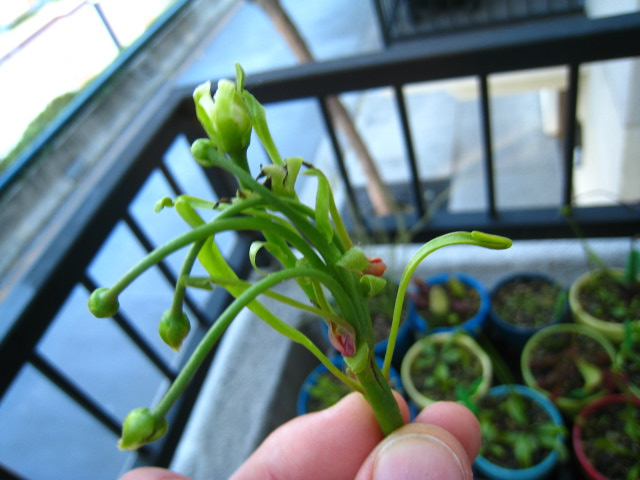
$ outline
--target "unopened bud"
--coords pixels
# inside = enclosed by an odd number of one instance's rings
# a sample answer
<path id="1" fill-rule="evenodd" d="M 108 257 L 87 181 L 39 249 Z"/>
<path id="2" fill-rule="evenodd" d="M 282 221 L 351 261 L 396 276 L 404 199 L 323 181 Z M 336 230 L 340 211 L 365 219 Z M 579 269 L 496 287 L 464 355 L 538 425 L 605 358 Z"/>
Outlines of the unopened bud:
<path id="1" fill-rule="evenodd" d="M 214 108 L 212 120 L 214 128 L 217 131 L 219 146 L 222 150 L 231 154 L 238 154 L 244 152 L 249 147 L 252 126 L 251 117 L 249 110 L 245 103 L 243 96 L 238 92 L 234 83 L 227 80 L 220 80 L 218 84 L 218 88 L 214 96 Z"/>
<path id="2" fill-rule="evenodd" d="M 180 312 L 176 315 L 170 310 L 166 310 L 162 316 L 159 325 L 159 333 L 163 341 L 174 350 L 179 350 L 184 339 L 189 333 L 191 327 L 187 316 L 184 312 Z"/>
<path id="3" fill-rule="evenodd" d="M 167 421 L 162 417 L 155 416 L 148 408 L 138 408 L 131 411 L 127 416 L 123 424 L 122 434 L 117 446 L 122 450 L 135 450 L 143 445 L 157 440 L 165 434 L 168 426 Z"/>
<path id="4" fill-rule="evenodd" d="M 93 291 L 90 296 L 88 302 L 88 308 L 93 315 L 99 318 L 111 317 L 117 313 L 119 309 L 119 304 L 117 296 L 112 294 L 110 288 L 102 287 Z"/>

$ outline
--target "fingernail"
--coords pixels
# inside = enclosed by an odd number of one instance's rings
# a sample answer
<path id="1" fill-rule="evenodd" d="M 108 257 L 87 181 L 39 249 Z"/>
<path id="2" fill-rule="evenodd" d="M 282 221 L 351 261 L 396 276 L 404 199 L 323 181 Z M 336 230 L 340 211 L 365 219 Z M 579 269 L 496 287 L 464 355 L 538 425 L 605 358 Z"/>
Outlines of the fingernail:
<path id="1" fill-rule="evenodd" d="M 382 447 L 376 458 L 373 469 L 373 479 L 378 480 L 386 480 L 393 479 L 397 480 L 418 478 L 423 479 L 458 480 L 465 479 L 467 475 L 461 461 L 454 451 L 443 441 L 433 436 L 425 434 L 408 434 L 389 440 L 388 444 Z"/>

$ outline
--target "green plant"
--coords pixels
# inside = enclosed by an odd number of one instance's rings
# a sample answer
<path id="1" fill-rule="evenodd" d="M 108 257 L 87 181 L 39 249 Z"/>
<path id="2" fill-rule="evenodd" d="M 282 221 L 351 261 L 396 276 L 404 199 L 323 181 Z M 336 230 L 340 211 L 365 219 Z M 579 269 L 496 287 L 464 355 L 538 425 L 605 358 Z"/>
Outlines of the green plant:
<path id="1" fill-rule="evenodd" d="M 322 172 L 299 158 L 281 158 L 269 131 L 264 107 L 244 88 L 244 73 L 238 65 L 236 83 L 221 81 L 213 98 L 209 82 L 199 86 L 194 93 L 196 114 L 208 137 L 194 141 L 191 150 L 195 160 L 206 167 L 220 167 L 236 177 L 240 188 L 234 198 L 214 203 L 188 196 L 162 199 L 157 205 L 157 211 L 172 206 L 192 228 L 150 253 L 112 286 L 99 288 L 90 295 L 89 308 L 97 317 L 109 317 L 119 310 L 118 296 L 136 277 L 168 255 L 189 246 L 176 286 L 173 304 L 160 320 L 159 333 L 172 348 L 179 348 L 190 327 L 182 306 L 186 287 L 210 288 L 214 285 L 225 288 L 235 299 L 213 324 L 165 395 L 155 407 L 136 409 L 127 416 L 119 444 L 120 448 L 133 449 L 161 437 L 167 427 L 165 415 L 227 327 L 243 308 L 247 308 L 280 333 L 306 347 L 334 374 L 353 389 L 362 392 L 371 406 L 382 431 L 387 434 L 402 425 L 403 419 L 387 382 L 403 301 L 411 276 L 421 261 L 432 252 L 447 245 L 469 244 L 498 249 L 508 248 L 511 243 L 507 238 L 476 232 L 454 232 L 434 239 L 421 247 L 408 263 L 399 283 L 388 347 L 382 369 L 374 362 L 373 333 L 366 298 L 381 292 L 385 283 L 381 276 L 386 267 L 381 259 L 368 259 L 362 250 L 354 246 L 335 203 L 329 182 Z M 308 337 L 276 316 L 257 299 L 262 295 L 270 297 L 287 305 L 319 315 L 327 322 L 331 342 L 344 357 L 350 376 L 340 372 Z M 226 261 L 216 245 L 215 235 L 227 231 L 259 231 L 264 238 L 252 245 L 249 252 L 250 261 L 262 276 L 255 284 L 242 280 Z M 273 163 L 263 166 L 256 179 L 250 172 L 247 159 L 247 150 L 253 130 Z M 295 189 L 296 180 L 301 173 L 317 179 L 317 193 L 313 209 L 300 202 Z M 274 292 L 272 287 L 290 280 L 296 280 L 309 300 L 307 304 Z M 256 265 L 256 255 L 265 249 L 282 267 L 270 273 L 261 272 Z M 190 273 L 197 258 L 209 275 L 197 278 Z M 217 212 L 211 221 L 204 221 L 196 209 Z M 327 300 L 331 295 L 335 307 Z"/>
<path id="2" fill-rule="evenodd" d="M 595 266 L 597 270 L 593 275 L 581 284 L 579 292 L 575 294 L 581 305 L 581 309 L 592 317 L 607 322 L 618 324 L 639 319 L 640 311 L 640 252 L 636 246 L 639 236 L 637 235 L 631 238 L 629 251 L 627 256 L 623 275 L 607 266 L 588 244 L 583 235 L 576 221 L 568 210 L 564 210 L 564 214 L 570 226 L 579 240 L 586 255 L 588 262 Z"/>
<path id="3" fill-rule="evenodd" d="M 430 329 L 441 327 L 456 326 L 461 324 L 473 317 L 478 312 L 481 300 L 478 292 L 472 287 L 464 283 L 454 275 L 449 275 L 446 282 L 430 285 L 420 278 L 416 277 L 413 281 L 418 290 L 410 295 L 414 301 L 419 313 L 427 322 Z"/>
<path id="4" fill-rule="evenodd" d="M 599 478 L 632 480 L 640 477 L 640 400 L 636 397 L 619 394 L 602 398 L 585 408 L 576 420 L 573 433 L 574 447 L 582 466 L 588 470 L 595 469 Z M 593 471 L 586 471 L 591 478 L 596 475 Z"/>
<path id="5" fill-rule="evenodd" d="M 309 411 L 313 411 L 320 410 L 333 405 L 336 403 L 351 391 L 348 385 L 337 380 L 337 378 L 329 375 L 330 374 L 323 374 L 318 376 L 317 383 L 312 386 L 309 390 Z"/>
<path id="6" fill-rule="evenodd" d="M 612 370 L 613 371 L 620 391 L 624 393 L 632 393 L 633 395 L 640 396 L 640 352 L 637 351 L 637 346 L 640 341 L 640 329 L 637 324 L 627 320 L 624 322 L 623 333 L 623 339 L 616 353 Z"/>
<path id="7" fill-rule="evenodd" d="M 491 361 L 485 352 L 468 333 L 460 330 L 436 333 L 425 336 L 412 345 L 402 361 L 401 374 L 403 385 L 413 402 L 421 408 L 437 400 L 460 401 L 468 406 L 487 391 L 490 385 L 492 373 Z"/>
<path id="8" fill-rule="evenodd" d="M 479 420 L 483 435 L 483 444 L 481 450 L 481 454 L 495 464 L 504 468 L 517 469 L 529 468 L 543 460 L 550 452 L 555 450 L 564 455 L 565 451 L 562 439 L 566 433 L 564 426 L 554 422 L 544 410 L 532 399 L 510 388 L 507 394 L 498 396 L 488 395 L 479 400 L 477 407 Z"/>

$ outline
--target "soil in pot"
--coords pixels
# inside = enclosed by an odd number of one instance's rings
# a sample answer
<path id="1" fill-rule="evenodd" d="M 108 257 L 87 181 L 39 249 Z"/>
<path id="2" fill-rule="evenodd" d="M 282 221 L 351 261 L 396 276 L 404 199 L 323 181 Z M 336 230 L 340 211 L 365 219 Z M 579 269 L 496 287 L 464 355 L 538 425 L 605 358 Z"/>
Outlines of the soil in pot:
<path id="1" fill-rule="evenodd" d="M 422 318 L 426 321 L 430 330 L 443 327 L 451 327 L 458 326 L 471 319 L 478 313 L 482 299 L 476 289 L 451 275 L 446 282 L 430 285 L 418 277 L 413 280 L 418 290 L 410 295 L 415 303 L 417 311 Z"/>
<path id="2" fill-rule="evenodd" d="M 554 318 L 562 315 L 564 304 L 564 295 L 562 287 L 543 277 L 533 276 L 519 276 L 507 281 L 495 290 L 491 298 L 492 308 L 503 320 L 517 326 L 525 328 L 537 328 L 549 324 Z"/>
<path id="3" fill-rule="evenodd" d="M 634 480 L 640 477 L 640 405 L 624 401 L 613 403 L 604 403 L 589 414 L 579 420 L 582 428 L 582 432 L 580 440 L 584 453 L 596 470 L 609 479 L 617 479 Z"/>
<path id="4" fill-rule="evenodd" d="M 640 282 L 624 283 L 613 274 L 605 270 L 601 270 L 593 273 L 590 279 L 583 284 L 579 292 L 578 297 L 583 309 L 592 316 L 601 320 L 614 323 L 622 323 L 626 320 L 636 320 L 640 315 Z"/>

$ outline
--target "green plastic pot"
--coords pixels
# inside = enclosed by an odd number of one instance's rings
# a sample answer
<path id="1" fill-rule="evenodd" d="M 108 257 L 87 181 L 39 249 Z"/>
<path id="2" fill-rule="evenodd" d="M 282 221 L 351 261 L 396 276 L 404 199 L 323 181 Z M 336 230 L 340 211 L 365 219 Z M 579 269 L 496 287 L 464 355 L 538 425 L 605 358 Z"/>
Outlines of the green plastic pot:
<path id="1" fill-rule="evenodd" d="M 601 270 L 593 270 L 582 275 L 574 281 L 570 288 L 569 295 L 569 303 L 575 322 L 588 326 L 597 331 L 612 341 L 618 343 L 622 341 L 624 334 L 624 327 L 622 323 L 610 322 L 593 316 L 584 310 L 579 300 L 580 289 L 587 282 Z M 624 274 L 622 269 L 612 269 L 613 274 L 622 276 Z M 640 327 L 640 317 L 632 321 Z"/>
<path id="2" fill-rule="evenodd" d="M 594 390 L 594 393 L 580 398 L 574 398 L 563 396 L 554 396 L 547 389 L 540 386 L 530 367 L 530 363 L 533 351 L 543 339 L 565 333 L 572 333 L 585 336 L 590 338 L 597 342 L 602 348 L 609 360 L 610 364 L 613 364 L 615 353 L 615 349 L 609 340 L 598 332 L 586 326 L 572 323 L 570 324 L 557 324 L 546 327 L 534 334 L 526 343 L 521 356 L 521 371 L 523 379 L 527 386 L 537 389 L 549 398 L 557 405 L 560 410 L 569 415 L 575 415 L 588 403 L 608 393 L 606 386 L 604 383 Z M 585 369 L 586 374 L 595 381 L 598 377 L 593 375 L 593 371 L 590 373 Z"/>
<path id="3" fill-rule="evenodd" d="M 478 359 L 481 367 L 481 381 L 471 398 L 475 399 L 479 398 L 487 392 L 491 385 L 492 375 L 492 364 L 489 357 L 476 341 L 467 334 L 459 332 L 442 332 L 426 336 L 419 340 L 410 347 L 405 356 L 402 362 L 400 374 L 404 388 L 406 393 L 414 404 L 421 409 L 437 401 L 444 400 L 452 400 L 445 398 L 432 398 L 423 393 L 412 377 L 411 371 L 413 365 L 416 360 L 422 354 L 425 342 L 434 342 L 439 344 L 443 344 L 453 336 L 455 337 L 453 341 L 455 345 L 466 350 Z"/>

